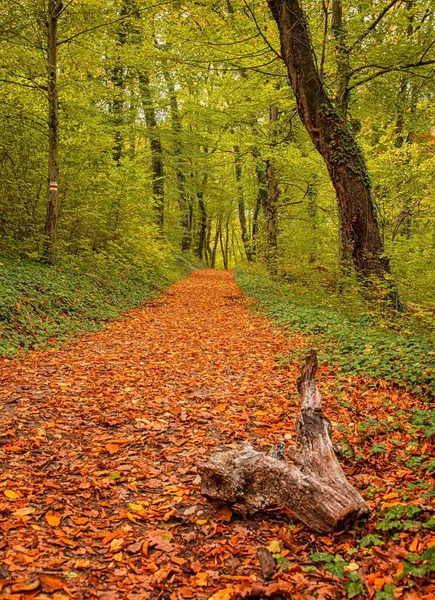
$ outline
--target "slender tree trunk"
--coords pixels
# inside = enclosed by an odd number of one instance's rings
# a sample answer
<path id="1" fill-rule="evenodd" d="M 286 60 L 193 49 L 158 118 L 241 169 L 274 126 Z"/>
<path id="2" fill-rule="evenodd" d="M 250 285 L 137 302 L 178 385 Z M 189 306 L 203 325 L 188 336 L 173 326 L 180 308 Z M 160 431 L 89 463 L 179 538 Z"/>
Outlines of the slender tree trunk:
<path id="1" fill-rule="evenodd" d="M 153 202 L 154 212 L 154 220 L 161 234 L 163 234 L 164 228 L 164 167 L 161 140 L 157 123 L 153 100 L 151 91 L 149 75 L 146 71 L 142 70 L 139 73 L 139 79 L 141 88 L 142 102 L 145 118 L 150 140 L 152 179 Z"/>
<path id="2" fill-rule="evenodd" d="M 241 232 L 241 236 L 247 260 L 252 261 L 252 255 L 249 237 L 246 220 L 246 214 L 242 178 L 242 169 L 240 159 L 240 148 L 235 144 L 233 147 L 235 164 L 235 168 L 237 188 L 238 208 L 239 220 Z"/>
<path id="3" fill-rule="evenodd" d="M 342 0 L 333 0 L 332 5 L 332 22 L 331 26 L 335 42 L 336 68 L 336 81 L 335 104 L 345 118 L 347 114 L 349 98 L 348 87 L 350 76 L 350 63 L 349 54 L 343 17 Z M 345 216 L 338 204 L 338 222 L 339 220 L 338 237 L 339 291 L 341 291 L 351 275 L 352 252 L 346 233 L 346 221 Z"/>
<path id="4" fill-rule="evenodd" d="M 347 113 L 349 97 L 348 90 L 351 69 L 349 51 L 346 41 L 346 33 L 343 18 L 342 0 L 333 0 L 332 5 L 332 30 L 335 41 L 336 67 L 336 85 L 335 104 L 345 117 Z"/>
<path id="5" fill-rule="evenodd" d="M 352 251 L 352 256 L 356 271 L 361 280 L 367 283 L 375 279 L 384 279 L 390 272 L 388 259 L 384 257 L 384 249 L 378 226 L 368 172 L 364 157 L 355 139 L 342 114 L 334 108 L 326 92 L 316 67 L 311 43 L 305 20 L 298 0 L 267 0 L 280 33 L 282 55 L 286 64 L 290 83 L 296 96 L 298 112 L 316 148 L 324 160 L 337 194 L 340 210 L 344 218 L 346 238 Z"/>
<path id="6" fill-rule="evenodd" d="M 202 187 L 197 193 L 199 216 L 199 222 L 198 243 L 196 249 L 196 254 L 201 261 L 203 258 L 206 245 L 207 221 L 207 215 L 206 208 L 204 200 L 204 189 L 206 185 L 208 177 L 208 174 L 206 173 L 203 178 Z"/>
<path id="7" fill-rule="evenodd" d="M 266 169 L 263 161 L 260 161 L 259 152 L 255 147 L 252 152 L 257 161 L 255 168 L 256 170 L 257 183 L 258 187 L 256 201 L 254 209 L 252 227 L 252 255 L 254 260 L 256 258 L 258 249 L 258 243 L 259 215 L 261 209 L 265 210 L 267 203 L 267 196 L 268 194 Z"/>
<path id="8" fill-rule="evenodd" d="M 228 237 L 228 233 L 227 224 L 225 228 L 226 238 L 224 243 L 223 229 L 221 228 L 219 237 L 222 256 L 223 258 L 223 265 L 225 270 L 228 270 L 228 246 L 227 241 Z"/>
<path id="9" fill-rule="evenodd" d="M 55 260 L 56 252 L 56 244 L 59 210 L 58 184 L 59 178 L 58 147 L 59 139 L 58 113 L 59 109 L 57 74 L 58 63 L 57 50 L 57 35 L 58 19 L 63 7 L 61 0 L 49 0 L 46 25 L 47 29 L 47 77 L 48 99 L 48 140 L 49 144 L 48 153 L 48 189 L 45 226 L 44 230 L 45 238 L 43 252 L 43 259 L 50 263 Z"/>
<path id="10" fill-rule="evenodd" d="M 216 231 L 212 249 L 211 253 L 211 257 L 210 264 L 211 268 L 214 269 L 216 265 L 216 260 L 217 248 L 219 240 L 221 234 L 222 222 L 222 216 L 219 216 L 218 219 L 216 227 Z"/>
<path id="11" fill-rule="evenodd" d="M 316 263 L 318 256 L 318 195 L 317 181 L 312 181 L 309 185 L 307 194 L 308 198 L 308 202 L 307 211 L 311 226 L 312 234 L 312 238 L 309 256 L 309 263 L 313 264 Z"/>
<path id="12" fill-rule="evenodd" d="M 176 160 L 176 175 L 179 198 L 180 220 L 182 235 L 181 247 L 182 251 L 189 251 L 192 245 L 191 222 L 191 210 L 190 205 L 191 203 L 187 187 L 187 183 L 185 174 L 183 170 L 183 147 L 181 138 L 182 128 L 176 92 L 170 73 L 165 68 L 164 73 L 169 94 L 172 128 L 174 139 L 174 152 Z"/>
<path id="13" fill-rule="evenodd" d="M 265 214 L 266 224 L 267 250 L 267 266 L 271 274 L 276 275 L 278 267 L 278 213 L 279 191 L 276 174 L 276 170 L 273 158 L 271 157 L 266 162 L 267 194 L 267 201 Z M 278 118 L 278 113 L 276 105 L 271 105 L 270 110 L 271 138 L 271 151 L 275 146 L 276 133 L 275 124 Z"/>

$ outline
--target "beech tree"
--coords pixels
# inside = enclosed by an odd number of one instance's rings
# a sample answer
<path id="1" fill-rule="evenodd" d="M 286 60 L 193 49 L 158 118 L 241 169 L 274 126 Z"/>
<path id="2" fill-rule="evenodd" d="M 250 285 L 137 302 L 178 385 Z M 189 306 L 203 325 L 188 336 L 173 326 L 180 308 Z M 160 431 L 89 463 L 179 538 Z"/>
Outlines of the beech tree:
<path id="1" fill-rule="evenodd" d="M 338 198 L 340 210 L 344 220 L 346 237 L 350 246 L 355 267 L 359 275 L 364 279 L 383 278 L 390 273 L 389 261 L 384 255 L 384 249 L 379 230 L 368 171 L 364 157 L 345 118 L 333 105 L 321 80 L 315 61 L 308 30 L 300 4 L 297 0 L 268 0 L 268 4 L 279 29 L 281 42 L 282 55 L 288 70 L 289 79 L 296 97 L 298 112 L 315 146 L 324 159 Z"/>

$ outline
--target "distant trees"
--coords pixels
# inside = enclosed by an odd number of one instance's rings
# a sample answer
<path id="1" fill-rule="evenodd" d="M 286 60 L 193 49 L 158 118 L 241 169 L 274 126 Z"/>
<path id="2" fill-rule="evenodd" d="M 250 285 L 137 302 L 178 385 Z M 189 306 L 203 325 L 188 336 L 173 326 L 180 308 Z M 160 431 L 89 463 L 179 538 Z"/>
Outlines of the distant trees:
<path id="1" fill-rule="evenodd" d="M 140 0 L 101 0 L 0 2 L 0 250 L 20 252 L 51 261 L 76 256 L 101 257 L 120 254 L 133 261 L 169 243 L 178 251 L 190 253 L 213 266 L 230 268 L 245 261 L 265 266 L 273 274 L 302 282 L 321 281 L 330 288 L 340 289 L 339 279 L 355 277 L 390 279 L 388 256 L 402 292 L 401 280 L 419 282 L 424 274 L 417 253 L 427 253 L 426 268 L 435 272 L 435 265 L 429 233 L 435 215 L 433 134 L 434 104 L 433 65 L 434 61 L 432 0 L 422 3 L 365 0 L 352 5 L 346 0 L 261 2 L 242 0 L 220 3 L 161 4 Z"/>

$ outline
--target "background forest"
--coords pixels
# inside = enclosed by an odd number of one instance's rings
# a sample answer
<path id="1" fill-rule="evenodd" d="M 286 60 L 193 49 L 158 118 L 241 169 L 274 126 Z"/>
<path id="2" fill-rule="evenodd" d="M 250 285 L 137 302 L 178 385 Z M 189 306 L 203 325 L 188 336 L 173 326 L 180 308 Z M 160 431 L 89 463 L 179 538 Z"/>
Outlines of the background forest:
<path id="1" fill-rule="evenodd" d="M 2 309 L 4 321 L 21 320 L 24 329 L 30 318 L 23 314 L 27 280 L 55 293 L 61 314 L 72 312 L 66 289 L 101 287 L 125 308 L 143 299 L 137 283 L 148 283 L 147 292 L 189 268 L 191 261 L 221 269 L 252 265 L 255 273 L 268 273 L 288 283 L 299 297 L 360 309 L 363 302 L 356 289 L 335 192 L 327 170 L 298 115 L 295 99 L 281 55 L 279 35 L 268 3 L 255 0 L 197 1 L 101 0 L 2 0 L 0 6 L 0 245 L 3 267 Z M 435 6 L 433 0 L 351 1 L 343 0 L 304 1 L 303 8 L 321 83 L 366 156 L 380 233 L 402 301 L 428 325 L 432 322 L 435 296 L 435 137 L 434 122 Z M 89 298 L 79 308 L 93 319 Z M 32 303 L 33 327 L 41 317 Z M 27 344 L 24 330 L 15 343 Z"/>

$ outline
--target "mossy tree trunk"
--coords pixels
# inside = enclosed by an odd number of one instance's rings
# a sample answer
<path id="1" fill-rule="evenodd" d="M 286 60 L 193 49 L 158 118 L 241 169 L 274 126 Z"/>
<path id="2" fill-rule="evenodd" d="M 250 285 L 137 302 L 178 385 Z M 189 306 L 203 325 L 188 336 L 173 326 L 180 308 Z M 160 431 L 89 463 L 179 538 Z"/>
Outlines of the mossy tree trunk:
<path id="1" fill-rule="evenodd" d="M 46 262 L 53 263 L 56 255 L 56 244 L 59 210 L 58 186 L 59 174 L 58 152 L 59 142 L 59 129 L 58 122 L 59 104 L 57 74 L 58 68 L 58 43 L 57 34 L 59 17 L 63 8 L 62 0 L 49 0 L 47 8 L 46 22 L 47 34 L 47 84 L 48 106 L 48 182 L 46 214 L 44 231 L 45 235 L 43 257 Z"/>
<path id="2" fill-rule="evenodd" d="M 376 212 L 366 162 L 357 142 L 342 113 L 334 108 L 327 94 L 317 69 L 307 26 L 300 4 L 298 0 L 267 0 L 280 34 L 282 55 L 286 65 L 290 83 L 295 93 L 299 115 L 316 148 L 322 156 L 337 194 L 339 209 L 343 219 L 345 236 L 351 250 L 352 258 L 357 274 L 365 283 L 375 280 L 385 280 L 390 272 L 389 261 L 384 255 L 384 250 L 376 216 Z"/>
<path id="3" fill-rule="evenodd" d="M 148 73 L 143 69 L 139 73 L 139 78 L 142 100 L 142 104 L 147 128 L 149 133 L 150 141 L 152 177 L 154 220 L 161 234 L 163 234 L 164 228 L 164 167 L 160 134 L 157 123 L 155 108 L 151 91 L 150 80 Z"/>

